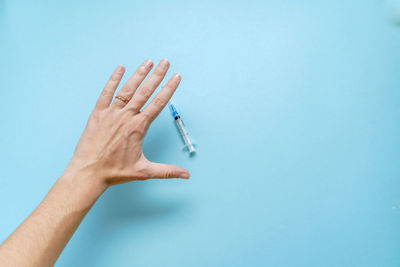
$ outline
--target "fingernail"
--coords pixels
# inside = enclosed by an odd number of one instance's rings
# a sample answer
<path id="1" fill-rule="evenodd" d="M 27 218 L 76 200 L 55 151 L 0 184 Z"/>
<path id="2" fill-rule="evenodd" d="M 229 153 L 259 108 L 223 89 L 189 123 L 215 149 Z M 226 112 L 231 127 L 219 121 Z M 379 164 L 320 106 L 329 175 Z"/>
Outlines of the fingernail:
<path id="1" fill-rule="evenodd" d="M 147 68 L 151 66 L 152 65 L 152 61 L 148 59 L 146 60 L 142 63 L 143 68 L 144 67 Z"/>
<path id="2" fill-rule="evenodd" d="M 118 73 L 122 73 L 124 70 L 124 66 L 122 65 L 118 65 L 115 71 Z"/>
<path id="3" fill-rule="evenodd" d="M 164 69 L 168 67 L 169 65 L 169 61 L 166 59 L 162 59 L 160 63 L 160 67 L 164 68 Z"/>
<path id="4" fill-rule="evenodd" d="M 183 173 L 181 173 L 180 178 L 188 179 L 190 176 L 190 174 L 185 172 Z"/>
<path id="5" fill-rule="evenodd" d="M 175 73 L 173 76 L 173 79 L 180 80 L 181 79 L 181 75 L 179 73 Z"/>

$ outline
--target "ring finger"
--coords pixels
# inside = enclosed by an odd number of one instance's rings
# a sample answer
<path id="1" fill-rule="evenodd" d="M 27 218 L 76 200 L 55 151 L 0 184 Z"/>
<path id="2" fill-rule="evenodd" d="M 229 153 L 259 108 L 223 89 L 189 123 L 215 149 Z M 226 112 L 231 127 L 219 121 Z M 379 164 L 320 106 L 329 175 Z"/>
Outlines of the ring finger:
<path id="1" fill-rule="evenodd" d="M 129 101 L 132 97 L 136 90 L 143 81 L 153 67 L 153 62 L 150 60 L 145 60 L 137 69 L 135 72 L 128 80 L 120 90 L 116 96 L 112 104 L 112 107 L 123 108 Z"/>

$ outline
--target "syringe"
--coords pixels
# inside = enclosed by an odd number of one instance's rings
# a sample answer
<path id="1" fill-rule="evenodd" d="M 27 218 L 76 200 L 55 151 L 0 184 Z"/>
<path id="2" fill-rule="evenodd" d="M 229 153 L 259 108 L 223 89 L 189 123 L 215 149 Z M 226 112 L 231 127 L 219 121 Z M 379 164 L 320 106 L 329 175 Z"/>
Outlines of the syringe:
<path id="1" fill-rule="evenodd" d="M 188 133 L 185 128 L 182 120 L 179 113 L 178 112 L 175 107 L 172 103 L 169 103 L 169 107 L 171 111 L 171 112 L 181 136 L 185 144 L 184 149 L 188 151 L 190 155 L 194 153 L 195 153 L 195 149 L 194 145 L 188 135 Z"/>

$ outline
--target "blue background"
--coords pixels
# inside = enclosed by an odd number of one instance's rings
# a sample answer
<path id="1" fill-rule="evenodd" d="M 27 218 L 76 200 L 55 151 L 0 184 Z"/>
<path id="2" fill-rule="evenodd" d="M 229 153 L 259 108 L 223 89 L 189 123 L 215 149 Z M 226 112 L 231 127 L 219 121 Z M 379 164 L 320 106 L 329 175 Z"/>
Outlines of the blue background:
<path id="1" fill-rule="evenodd" d="M 109 75 L 117 64 L 124 64 L 129 74 L 147 57 L 156 62 L 165 57 L 172 61 L 169 76 L 178 71 L 182 74 L 183 80 L 174 100 L 199 148 L 197 156 L 189 159 L 181 150 L 182 144 L 168 111 L 164 110 L 150 129 L 144 144 L 145 154 L 154 161 L 178 164 L 191 171 L 191 180 L 156 180 L 115 186 L 105 193 L 90 212 L 60 257 L 58 266 L 400 266 L 400 209 L 392 208 L 400 204 L 400 73 L 400 28 L 388 19 L 386 5 L 381 0 L 283 1 L 76 1 L 4 1 L 0 2 L 0 79 L 1 83 L 0 130 L 0 240 L 4 240 L 23 219 L 36 207 L 67 164 L 92 108 Z"/>

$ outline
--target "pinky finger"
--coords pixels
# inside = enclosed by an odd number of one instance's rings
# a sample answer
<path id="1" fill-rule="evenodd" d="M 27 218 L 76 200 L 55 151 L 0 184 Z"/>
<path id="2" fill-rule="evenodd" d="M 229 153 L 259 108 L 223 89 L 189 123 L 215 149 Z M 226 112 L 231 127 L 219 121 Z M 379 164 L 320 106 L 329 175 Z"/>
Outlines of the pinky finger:
<path id="1" fill-rule="evenodd" d="M 121 65 L 119 65 L 114 71 L 109 79 L 106 84 L 96 104 L 95 108 L 100 109 L 108 108 L 113 98 L 115 92 L 120 82 L 125 71 L 125 67 Z"/>

